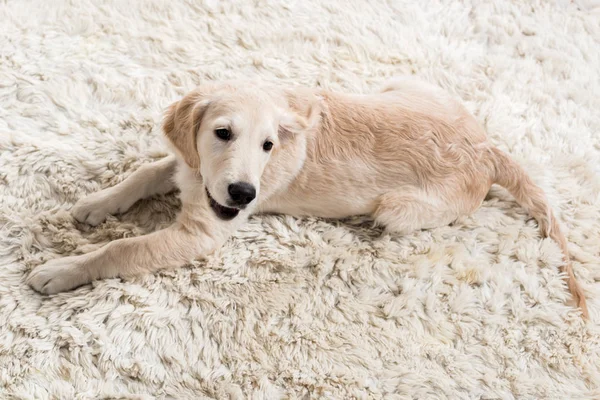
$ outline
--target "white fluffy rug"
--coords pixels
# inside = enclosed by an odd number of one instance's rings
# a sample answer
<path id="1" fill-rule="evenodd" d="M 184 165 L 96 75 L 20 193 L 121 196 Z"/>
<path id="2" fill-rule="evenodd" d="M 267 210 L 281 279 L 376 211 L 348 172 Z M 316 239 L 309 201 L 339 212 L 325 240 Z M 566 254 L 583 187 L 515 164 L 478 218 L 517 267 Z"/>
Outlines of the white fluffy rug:
<path id="1" fill-rule="evenodd" d="M 473 5 L 454 2 L 280 1 L 229 2 L 219 1 L 39 1 L 1 2 L 0 11 L 0 398 L 71 399 L 127 398 L 336 399 L 481 399 L 588 399 L 600 397 L 600 78 L 600 15 L 593 2 L 523 2 Z M 163 156 L 159 127 L 163 108 L 202 81 L 244 77 L 357 92 L 371 90 L 390 76 L 412 74 L 438 84 L 462 98 L 486 128 L 493 142 L 513 155 L 545 190 L 567 234 L 576 272 L 588 297 L 592 322 L 584 324 L 576 311 L 563 304 L 568 295 L 558 273 L 562 253 L 554 242 L 540 239 L 536 225 L 503 189 L 494 189 L 479 212 L 449 227 L 405 235 L 384 235 L 361 218 L 341 222 L 278 216 L 256 217 L 217 254 L 180 269 L 130 281 L 107 280 L 56 296 L 40 296 L 23 283 L 27 272 L 47 259 L 85 251 L 117 238 L 141 235 L 170 224 L 180 206 L 175 194 L 145 201 L 96 228 L 75 223 L 67 211 L 79 197 L 121 181 L 141 165 Z"/>

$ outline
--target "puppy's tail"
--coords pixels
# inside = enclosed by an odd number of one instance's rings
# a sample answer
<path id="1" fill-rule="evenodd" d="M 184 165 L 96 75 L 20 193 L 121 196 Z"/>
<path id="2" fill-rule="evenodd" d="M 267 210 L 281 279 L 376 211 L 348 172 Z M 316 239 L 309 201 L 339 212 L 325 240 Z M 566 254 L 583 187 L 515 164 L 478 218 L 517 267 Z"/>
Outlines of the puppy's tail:
<path id="1" fill-rule="evenodd" d="M 585 319 L 589 318 L 586 302 L 583 292 L 574 275 L 567 247 L 567 242 L 551 209 L 548 204 L 544 193 L 530 178 L 521 167 L 502 151 L 496 148 L 490 148 L 490 160 L 492 164 L 492 181 L 508 190 L 520 205 L 524 208 L 537 220 L 542 236 L 551 238 L 558 243 L 564 255 L 564 264 L 560 270 L 566 274 L 565 279 L 573 301 L 580 308 Z"/>

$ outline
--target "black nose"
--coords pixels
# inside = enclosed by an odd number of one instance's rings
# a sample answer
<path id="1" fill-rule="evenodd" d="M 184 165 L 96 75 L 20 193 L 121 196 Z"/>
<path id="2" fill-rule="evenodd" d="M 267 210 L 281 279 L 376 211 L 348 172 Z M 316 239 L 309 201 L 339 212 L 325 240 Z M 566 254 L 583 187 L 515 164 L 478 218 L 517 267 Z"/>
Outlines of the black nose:
<path id="1" fill-rule="evenodd" d="M 244 182 L 237 182 L 228 186 L 228 191 L 233 205 L 246 205 L 250 203 L 256 196 L 256 190 L 254 186 L 248 183 Z"/>

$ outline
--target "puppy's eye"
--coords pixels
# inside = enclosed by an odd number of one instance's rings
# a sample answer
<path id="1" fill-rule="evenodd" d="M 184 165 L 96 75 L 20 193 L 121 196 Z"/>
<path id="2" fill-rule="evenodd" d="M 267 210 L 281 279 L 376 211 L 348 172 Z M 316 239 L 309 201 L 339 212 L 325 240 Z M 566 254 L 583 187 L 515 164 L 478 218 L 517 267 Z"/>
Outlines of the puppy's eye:
<path id="1" fill-rule="evenodd" d="M 222 128 L 215 130 L 215 134 L 218 138 L 222 140 L 227 141 L 231 139 L 231 133 L 228 129 Z"/>
<path id="2" fill-rule="evenodd" d="M 263 150 L 267 151 L 267 152 L 271 150 L 273 147 L 273 142 L 269 141 L 265 141 L 263 145 Z"/>

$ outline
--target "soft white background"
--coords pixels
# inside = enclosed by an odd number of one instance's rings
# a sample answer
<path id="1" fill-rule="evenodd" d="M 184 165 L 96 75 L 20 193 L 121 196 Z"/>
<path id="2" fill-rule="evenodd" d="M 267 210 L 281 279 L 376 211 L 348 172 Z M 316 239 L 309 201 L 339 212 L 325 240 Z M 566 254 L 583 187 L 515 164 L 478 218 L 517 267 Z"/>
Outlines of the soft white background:
<path id="1" fill-rule="evenodd" d="M 600 16 L 597 2 L 496 2 L 308 1 L 3 1 L 0 15 L 0 398 L 232 398 L 277 399 L 419 398 L 586 399 L 599 398 L 600 366 L 600 221 Z M 577 274 L 587 295 L 592 321 L 586 325 L 564 302 L 567 295 L 557 270 L 562 256 L 555 242 L 540 239 L 536 225 L 502 189 L 494 189 L 480 211 L 452 226 L 408 235 L 383 235 L 362 218 L 339 222 L 278 216 L 256 217 L 215 256 L 180 269 L 130 281 L 108 280 L 52 297 L 40 296 L 24 284 L 25 275 L 44 260 L 85 251 L 117 238 L 144 234 L 171 223 L 179 205 L 175 195 L 148 200 L 95 229 L 75 223 L 67 211 L 79 197 L 121 181 L 141 165 L 163 156 L 159 126 L 165 107 L 204 80 L 247 78 L 357 92 L 370 91 L 390 76 L 412 74 L 440 85 L 461 98 L 487 130 L 492 141 L 515 158 L 545 190 L 568 236 Z"/>

